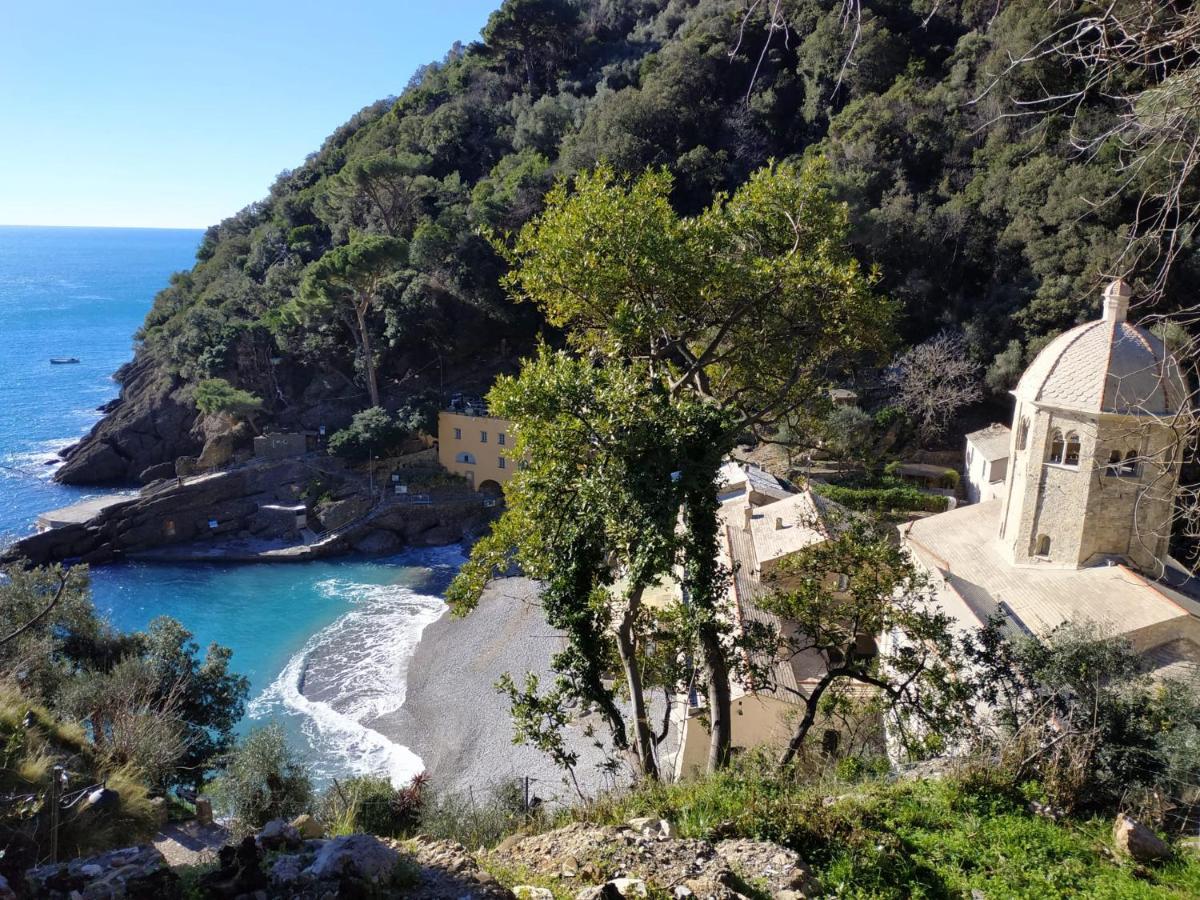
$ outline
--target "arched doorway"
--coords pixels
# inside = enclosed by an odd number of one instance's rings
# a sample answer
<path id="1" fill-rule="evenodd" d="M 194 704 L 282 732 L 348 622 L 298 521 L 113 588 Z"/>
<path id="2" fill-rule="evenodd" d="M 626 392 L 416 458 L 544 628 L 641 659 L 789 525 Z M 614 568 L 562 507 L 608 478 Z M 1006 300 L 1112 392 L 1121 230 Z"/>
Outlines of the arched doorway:
<path id="1" fill-rule="evenodd" d="M 502 494 L 502 490 L 501 486 L 497 481 L 489 479 L 484 481 L 478 486 L 478 492 L 492 496 L 498 496 Z"/>

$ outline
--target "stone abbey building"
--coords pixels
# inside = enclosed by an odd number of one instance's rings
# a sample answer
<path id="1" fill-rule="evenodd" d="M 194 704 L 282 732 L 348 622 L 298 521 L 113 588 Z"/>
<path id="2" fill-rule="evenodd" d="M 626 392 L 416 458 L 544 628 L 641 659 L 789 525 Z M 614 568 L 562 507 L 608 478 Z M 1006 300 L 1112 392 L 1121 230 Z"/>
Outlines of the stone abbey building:
<path id="1" fill-rule="evenodd" d="M 1014 564 L 1044 564 L 1076 568 L 1109 558 L 1125 558 L 1142 570 L 1158 575 L 1166 557 L 1178 472 L 1175 449 L 1180 439 L 1176 427 L 1189 395 L 1177 363 L 1157 337 L 1125 320 L 1131 293 L 1126 283 L 1117 280 L 1106 289 L 1103 318 L 1071 329 L 1053 340 L 1025 371 L 1017 387 L 1009 470 L 999 527 L 999 539 Z"/>
<path id="2" fill-rule="evenodd" d="M 996 498 L 917 521 L 906 527 L 906 539 L 915 556 L 937 578 L 941 604 L 965 626 L 976 626 L 998 613 L 1016 630 L 1041 635 L 1066 622 L 1092 622 L 1108 633 L 1124 635 L 1161 670 L 1196 667 L 1200 660 L 1200 595 L 1193 580 L 1169 558 L 1168 546 L 1179 474 L 1179 450 L 1190 394 L 1178 363 L 1154 334 L 1126 320 L 1132 290 L 1120 279 L 1105 289 L 1103 318 L 1076 327 L 1055 338 L 1030 365 L 1017 385 L 1005 480 Z"/>

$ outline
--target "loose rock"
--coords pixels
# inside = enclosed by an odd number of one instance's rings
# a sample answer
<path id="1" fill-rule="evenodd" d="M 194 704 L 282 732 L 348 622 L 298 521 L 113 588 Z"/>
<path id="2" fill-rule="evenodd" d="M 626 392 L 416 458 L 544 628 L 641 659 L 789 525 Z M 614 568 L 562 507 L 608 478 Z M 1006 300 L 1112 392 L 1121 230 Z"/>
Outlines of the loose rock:
<path id="1" fill-rule="evenodd" d="M 618 878 L 613 879 L 608 882 L 623 898 L 638 897 L 643 897 L 647 896 L 647 888 L 644 880 L 633 878 Z"/>
<path id="2" fill-rule="evenodd" d="M 282 819 L 276 819 L 267 823 L 260 832 L 257 838 L 258 845 L 264 849 L 269 851 L 287 848 L 298 848 L 302 841 L 301 836 L 297 828 Z"/>
<path id="3" fill-rule="evenodd" d="M 108 852 L 102 855 L 34 868 L 26 874 L 26 897 L 50 900 L 66 900 L 77 897 L 90 898 L 161 898 L 171 900 L 180 896 L 179 877 L 171 871 L 162 855 L 152 845 L 143 845 Z M 0 899 L 12 894 L 11 888 L 8 895 L 0 888 Z"/>
<path id="4" fill-rule="evenodd" d="M 320 849 L 314 862 L 306 871 L 317 879 L 350 875 L 376 883 L 389 879 L 399 864 L 401 855 L 394 849 L 371 835 L 355 834 L 335 838 L 329 841 Z"/>
<path id="5" fill-rule="evenodd" d="M 1168 858 L 1172 855 L 1170 847 L 1150 829 L 1125 813 L 1117 815 L 1113 831 L 1113 841 L 1118 851 L 1141 863 L 1148 863 Z"/>
<path id="6" fill-rule="evenodd" d="M 298 816 L 290 823 L 291 827 L 295 829 L 301 839 L 306 840 L 318 839 L 324 837 L 324 829 L 319 822 L 310 815 L 306 813 Z"/>

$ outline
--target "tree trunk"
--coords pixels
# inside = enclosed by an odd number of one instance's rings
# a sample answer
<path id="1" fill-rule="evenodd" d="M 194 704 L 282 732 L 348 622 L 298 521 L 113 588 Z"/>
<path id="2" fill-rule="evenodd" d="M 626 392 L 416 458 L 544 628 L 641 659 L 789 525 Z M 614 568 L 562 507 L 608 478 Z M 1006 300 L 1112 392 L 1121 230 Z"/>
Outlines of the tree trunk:
<path id="1" fill-rule="evenodd" d="M 618 648 L 629 692 L 634 722 L 635 751 L 642 777 L 657 779 L 659 774 L 654 752 L 653 732 L 649 721 L 640 671 L 636 654 L 636 644 L 633 633 L 633 626 L 644 588 L 640 586 L 631 589 L 626 599 L 626 605 L 616 632 Z"/>
<path id="2" fill-rule="evenodd" d="M 795 733 L 779 760 L 779 766 L 783 768 L 790 764 L 802 745 L 815 720 L 821 697 L 833 680 L 827 672 L 825 677 L 818 683 L 806 700 L 806 713 L 798 725 Z"/>
<path id="3" fill-rule="evenodd" d="M 705 483 L 703 494 L 690 496 L 684 500 L 683 517 L 688 534 L 685 546 L 685 585 L 688 595 L 687 602 L 693 605 L 701 615 L 698 633 L 701 655 L 709 674 L 708 699 L 710 726 L 710 744 L 707 766 L 708 772 L 715 772 L 728 764 L 731 755 L 732 733 L 730 671 L 718 624 L 719 608 L 724 600 L 723 580 L 719 576 L 716 556 L 718 524 L 715 495 L 712 485 L 716 480 Z"/>
<path id="4" fill-rule="evenodd" d="M 365 299 L 356 298 L 354 305 L 356 314 L 359 334 L 359 341 L 364 363 L 364 375 L 366 379 L 371 406 L 376 407 L 381 405 L 374 364 L 373 355 L 366 319 L 366 313 L 369 301 Z"/>
<path id="5" fill-rule="evenodd" d="M 728 667 L 723 648 L 713 626 L 705 624 L 700 631 L 700 640 L 703 656 L 710 675 L 708 690 L 710 729 L 710 744 L 707 768 L 710 773 L 725 767 L 730 759 L 732 742 L 731 735 L 731 693 Z"/>

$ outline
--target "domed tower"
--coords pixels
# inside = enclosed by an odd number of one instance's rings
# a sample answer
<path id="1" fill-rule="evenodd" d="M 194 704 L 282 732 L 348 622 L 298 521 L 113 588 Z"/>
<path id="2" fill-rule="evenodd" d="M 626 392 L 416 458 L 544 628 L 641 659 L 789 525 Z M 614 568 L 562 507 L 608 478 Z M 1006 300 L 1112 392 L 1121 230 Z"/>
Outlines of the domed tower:
<path id="1" fill-rule="evenodd" d="M 1071 329 L 1053 340 L 1028 367 L 1016 388 L 1010 472 L 1001 512 L 1000 541 L 1015 564 L 1076 568 L 1113 556 L 1126 558 L 1141 569 L 1157 573 L 1166 555 L 1178 477 L 1179 416 L 1189 397 L 1178 363 L 1155 335 L 1126 321 L 1132 290 L 1119 279 L 1105 289 L 1103 318 Z"/>

